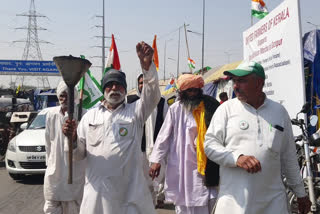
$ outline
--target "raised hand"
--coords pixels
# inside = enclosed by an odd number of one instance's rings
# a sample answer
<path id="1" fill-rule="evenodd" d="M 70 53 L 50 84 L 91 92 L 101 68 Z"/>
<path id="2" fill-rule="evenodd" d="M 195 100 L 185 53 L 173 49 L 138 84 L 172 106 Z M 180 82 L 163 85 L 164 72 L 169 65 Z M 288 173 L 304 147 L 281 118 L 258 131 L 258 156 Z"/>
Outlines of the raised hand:
<path id="1" fill-rule="evenodd" d="M 148 71 L 152 62 L 153 56 L 154 51 L 151 46 L 146 43 L 142 41 L 136 45 L 136 48 L 137 54 L 140 60 L 141 67 L 146 71 Z"/>

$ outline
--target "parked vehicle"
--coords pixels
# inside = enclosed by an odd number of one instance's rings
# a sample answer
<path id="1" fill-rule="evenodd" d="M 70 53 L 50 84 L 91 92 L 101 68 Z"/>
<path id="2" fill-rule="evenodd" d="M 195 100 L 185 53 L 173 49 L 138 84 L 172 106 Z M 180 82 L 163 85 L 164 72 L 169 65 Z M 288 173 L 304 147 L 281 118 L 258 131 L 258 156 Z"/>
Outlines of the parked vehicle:
<path id="1" fill-rule="evenodd" d="M 308 124 L 302 119 L 298 119 L 298 115 L 301 113 L 306 114 L 310 108 L 310 104 L 306 103 L 303 107 L 301 111 L 297 114 L 296 118 L 291 120 L 292 124 L 298 126 L 301 130 L 302 134 L 296 137 L 295 141 L 297 149 L 297 156 L 300 168 L 301 175 L 303 179 L 305 188 L 306 191 L 312 204 L 311 207 L 311 213 L 318 213 L 320 209 L 320 203 L 319 199 L 320 195 L 320 187 L 319 166 L 320 160 L 319 155 L 317 150 L 320 145 L 320 135 L 316 133 L 312 135 L 308 133 Z M 297 198 L 292 191 L 288 191 L 288 198 L 292 213 L 298 213 L 298 209 Z M 318 117 L 314 115 L 310 117 L 310 126 L 315 126 L 318 121 Z"/>
<path id="2" fill-rule="evenodd" d="M 51 107 L 59 105 L 59 103 L 57 95 L 55 92 L 51 92 L 52 90 L 51 91 L 43 92 L 40 93 L 36 95 L 35 104 L 35 108 L 38 110 L 45 109 L 43 108 Z"/>
<path id="3" fill-rule="evenodd" d="M 26 129 L 13 138 L 9 143 L 5 159 L 6 168 L 9 174 L 13 179 L 17 180 L 22 179 L 24 175 L 31 174 L 45 174 L 46 165 L 45 161 L 46 157 L 45 146 L 45 127 L 46 115 L 50 108 L 46 108 L 39 112 L 38 114 L 30 124 L 25 123 L 21 125 L 21 129 Z"/>
<path id="4" fill-rule="evenodd" d="M 29 100 L 25 99 L 9 97 L 0 97 L 0 161 L 2 161 L 6 152 L 9 141 L 11 139 L 17 134 L 18 134 L 20 130 L 19 128 L 22 122 L 26 122 L 31 120 L 36 113 L 30 111 L 34 111 L 33 104 Z"/>

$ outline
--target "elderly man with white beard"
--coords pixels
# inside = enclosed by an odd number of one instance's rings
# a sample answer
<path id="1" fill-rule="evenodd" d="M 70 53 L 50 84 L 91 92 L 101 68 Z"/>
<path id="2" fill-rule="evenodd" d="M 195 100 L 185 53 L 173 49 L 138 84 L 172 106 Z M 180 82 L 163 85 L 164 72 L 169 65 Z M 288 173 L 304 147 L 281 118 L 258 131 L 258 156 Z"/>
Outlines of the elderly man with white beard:
<path id="1" fill-rule="evenodd" d="M 68 170 L 68 140 L 62 131 L 62 126 L 64 122 L 68 117 L 67 108 L 68 94 L 67 85 L 62 81 L 58 84 L 57 91 L 57 95 L 60 105 L 60 106 L 50 108 L 46 116 L 45 144 L 46 148 L 46 159 L 47 167 L 44 180 L 44 196 L 45 200 L 44 211 L 45 214 L 77 214 L 79 213 L 83 190 L 85 173 L 84 172 L 85 167 L 84 165 L 84 161 L 73 161 L 73 171 L 74 175 L 73 184 L 67 184 Z M 75 101 L 77 101 L 77 92 L 75 89 Z"/>
<path id="2" fill-rule="evenodd" d="M 113 69 L 108 71 L 103 78 L 102 84 L 105 99 L 100 106 L 88 111 L 80 122 L 76 132 L 76 125 L 74 121 L 67 121 L 63 129 L 65 134 L 73 138 L 77 145 L 74 151 L 74 155 L 75 159 L 86 159 L 86 181 L 84 189 L 83 199 L 80 210 L 80 214 L 155 214 L 152 198 L 142 171 L 142 164 L 140 148 L 143 131 L 143 126 L 146 120 L 157 105 L 160 99 L 160 93 L 156 68 L 152 62 L 153 54 L 153 49 L 147 44 L 142 42 L 137 44 L 137 51 L 144 77 L 144 85 L 141 97 L 138 101 L 131 104 L 126 103 L 125 99 L 127 88 L 126 77 L 125 73 Z"/>

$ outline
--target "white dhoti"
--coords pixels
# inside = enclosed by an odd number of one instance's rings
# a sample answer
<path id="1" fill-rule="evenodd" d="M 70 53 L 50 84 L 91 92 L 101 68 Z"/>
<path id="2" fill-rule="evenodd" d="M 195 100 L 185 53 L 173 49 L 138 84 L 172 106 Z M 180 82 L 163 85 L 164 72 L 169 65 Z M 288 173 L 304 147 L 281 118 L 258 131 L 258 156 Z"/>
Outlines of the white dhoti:
<path id="1" fill-rule="evenodd" d="M 44 209 L 44 213 L 47 214 L 79 214 L 81 202 L 81 200 L 77 201 L 54 201 L 46 200 L 45 202 Z"/>

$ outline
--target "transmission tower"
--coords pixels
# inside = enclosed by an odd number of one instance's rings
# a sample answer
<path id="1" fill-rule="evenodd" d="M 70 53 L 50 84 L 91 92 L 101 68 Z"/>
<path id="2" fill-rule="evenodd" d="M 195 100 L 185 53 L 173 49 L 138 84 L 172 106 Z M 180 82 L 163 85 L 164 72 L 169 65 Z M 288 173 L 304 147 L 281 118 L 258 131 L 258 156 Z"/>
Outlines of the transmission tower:
<path id="1" fill-rule="evenodd" d="M 34 0 L 30 0 L 30 7 L 28 12 L 20 14 L 17 14 L 17 16 L 21 16 L 28 17 L 28 26 L 26 27 L 20 27 L 15 29 L 26 30 L 27 30 L 27 37 L 25 40 L 21 40 L 15 41 L 13 42 L 22 42 L 26 43 L 24 49 L 24 51 L 22 56 L 22 60 L 32 60 L 41 61 L 43 60 L 41 51 L 40 46 L 39 44 L 42 43 L 49 44 L 49 42 L 43 40 L 39 40 L 38 33 L 38 31 L 43 30 L 48 30 L 46 29 L 38 26 L 37 22 L 37 18 L 47 18 L 44 15 L 37 13 Z M 40 88 L 39 81 L 42 82 L 42 87 L 44 88 L 49 87 L 50 89 L 50 84 L 47 75 L 43 74 L 42 76 L 37 78 L 38 86 Z M 19 79 L 23 87 L 23 85 L 25 78 L 24 74 L 23 76 L 17 76 L 16 79 L 16 83 Z"/>

